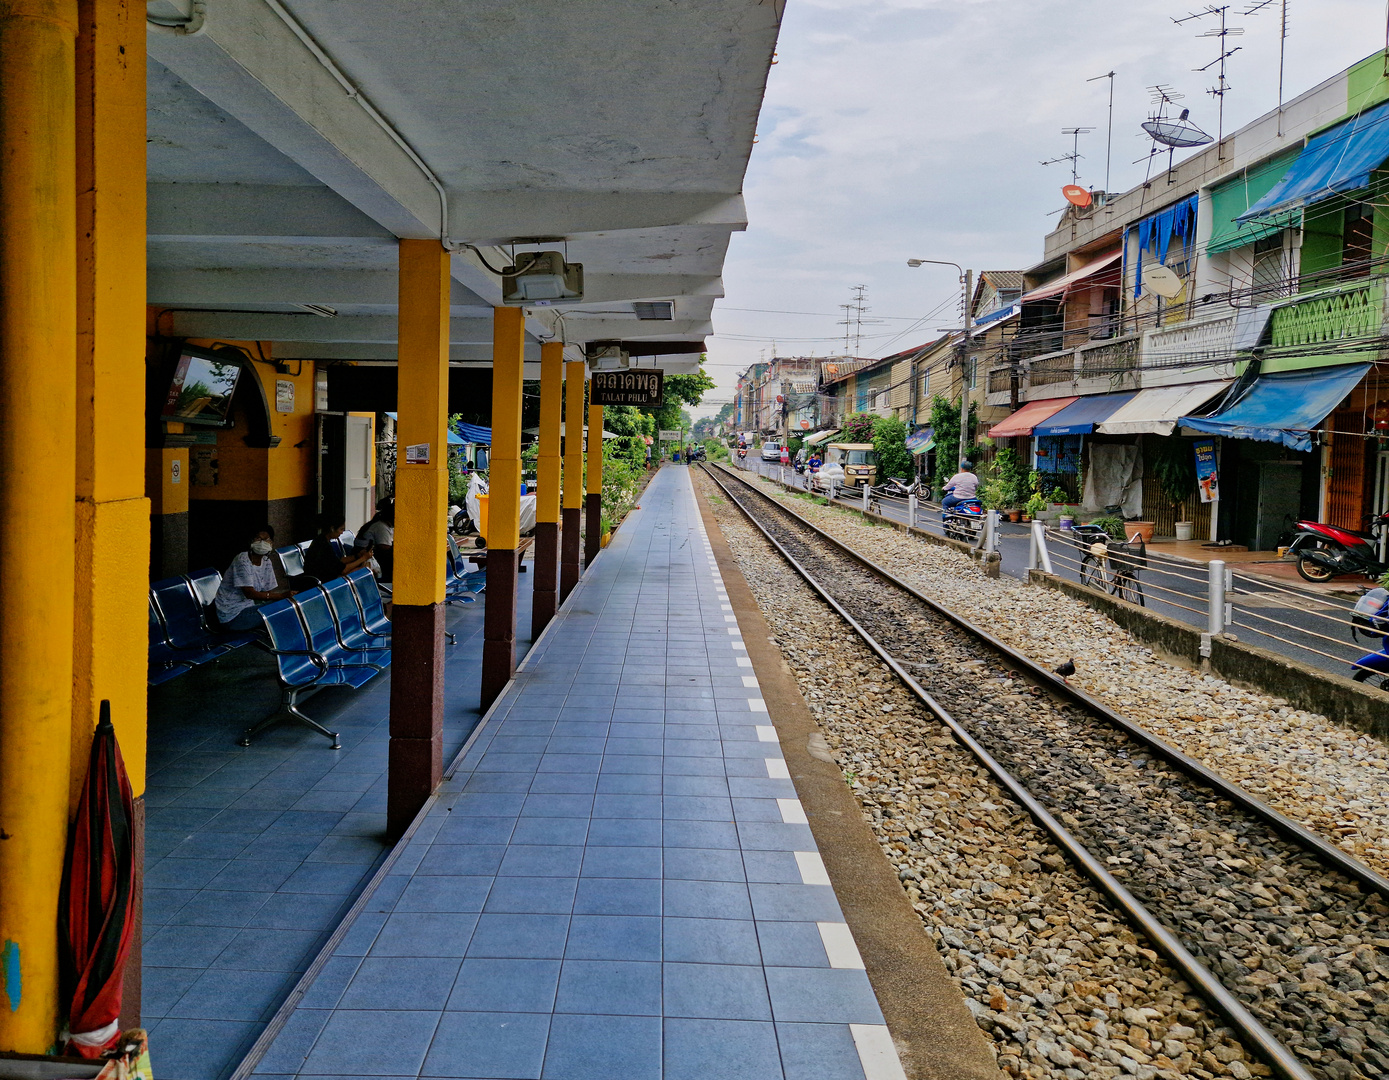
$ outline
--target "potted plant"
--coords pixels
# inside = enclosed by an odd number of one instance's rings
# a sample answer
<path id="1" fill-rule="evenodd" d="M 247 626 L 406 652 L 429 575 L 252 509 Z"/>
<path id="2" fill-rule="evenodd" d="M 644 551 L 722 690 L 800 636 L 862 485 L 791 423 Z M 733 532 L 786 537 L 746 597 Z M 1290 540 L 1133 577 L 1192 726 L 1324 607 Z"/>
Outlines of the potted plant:
<path id="1" fill-rule="evenodd" d="M 1044 513 L 1046 509 L 1046 501 L 1040 492 L 1034 492 L 1025 505 L 1022 516 L 1024 521 L 1030 521 L 1038 518 L 1039 514 Z"/>
<path id="2" fill-rule="evenodd" d="M 1174 507 L 1175 515 L 1174 531 L 1178 540 L 1189 540 L 1193 538 L 1194 524 L 1186 519 L 1186 504 L 1197 492 L 1197 483 L 1194 456 L 1189 443 L 1179 437 L 1169 437 L 1163 443 L 1152 464 L 1151 471 L 1153 477 L 1157 482 L 1164 499 Z"/>
<path id="3" fill-rule="evenodd" d="M 610 542 L 613 529 L 613 525 L 608 515 L 605 513 L 600 516 L 600 548 L 606 548 Z"/>

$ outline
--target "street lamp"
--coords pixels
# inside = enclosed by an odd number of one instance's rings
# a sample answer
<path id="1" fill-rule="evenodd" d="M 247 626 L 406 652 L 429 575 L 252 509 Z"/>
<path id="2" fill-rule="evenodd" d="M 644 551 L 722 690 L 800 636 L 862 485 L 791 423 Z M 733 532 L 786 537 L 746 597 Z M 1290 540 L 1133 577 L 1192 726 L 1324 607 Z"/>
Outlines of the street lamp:
<path id="1" fill-rule="evenodd" d="M 973 272 L 965 269 L 953 262 L 937 260 L 912 258 L 907 260 L 908 267 L 916 268 L 926 264 L 952 266 L 959 272 L 963 290 L 963 302 L 964 325 L 960 363 L 962 390 L 958 460 L 962 462 L 966 459 L 966 448 L 968 444 L 969 392 L 968 377 L 968 358 L 970 333 L 972 326 L 972 310 Z"/>

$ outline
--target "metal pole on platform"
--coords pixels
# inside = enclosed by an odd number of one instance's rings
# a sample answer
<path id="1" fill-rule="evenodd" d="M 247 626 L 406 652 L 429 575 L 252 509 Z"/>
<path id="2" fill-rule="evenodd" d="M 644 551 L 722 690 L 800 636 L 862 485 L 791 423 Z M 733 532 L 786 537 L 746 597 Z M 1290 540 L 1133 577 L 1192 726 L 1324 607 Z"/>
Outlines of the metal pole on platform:
<path id="1" fill-rule="evenodd" d="M 1051 562 L 1045 534 L 1045 523 L 1034 520 L 1032 524 L 1032 541 L 1036 561 L 1040 563 L 1040 567 L 1045 573 L 1050 574 L 1054 573 Z M 1035 568 L 1035 565 L 1028 568 Z"/>
<path id="2" fill-rule="evenodd" d="M 1223 633 L 1227 620 L 1227 610 L 1226 589 L 1227 585 L 1226 566 L 1224 560 L 1212 560 L 1208 565 L 1208 634 L 1213 635 Z"/>

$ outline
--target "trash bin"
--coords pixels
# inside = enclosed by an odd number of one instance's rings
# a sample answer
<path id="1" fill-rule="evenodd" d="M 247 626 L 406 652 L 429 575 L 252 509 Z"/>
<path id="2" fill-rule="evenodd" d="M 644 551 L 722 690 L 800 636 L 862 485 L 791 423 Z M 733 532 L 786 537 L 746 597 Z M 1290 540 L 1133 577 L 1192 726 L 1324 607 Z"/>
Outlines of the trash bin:
<path id="1" fill-rule="evenodd" d="M 478 518 L 477 525 L 479 534 L 486 540 L 488 532 L 489 504 L 489 495 L 485 493 L 478 493 L 476 497 L 478 505 Z"/>

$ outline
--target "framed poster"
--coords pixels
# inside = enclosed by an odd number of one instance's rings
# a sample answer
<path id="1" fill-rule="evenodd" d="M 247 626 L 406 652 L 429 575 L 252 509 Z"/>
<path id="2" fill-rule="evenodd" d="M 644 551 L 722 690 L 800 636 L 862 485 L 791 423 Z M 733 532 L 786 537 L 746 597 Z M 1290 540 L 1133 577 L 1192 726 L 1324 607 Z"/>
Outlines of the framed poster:
<path id="1" fill-rule="evenodd" d="M 642 407 L 660 407 L 663 403 L 663 369 L 629 369 L 624 371 L 593 372 L 590 377 L 590 404 L 605 406 L 627 405 Z"/>

